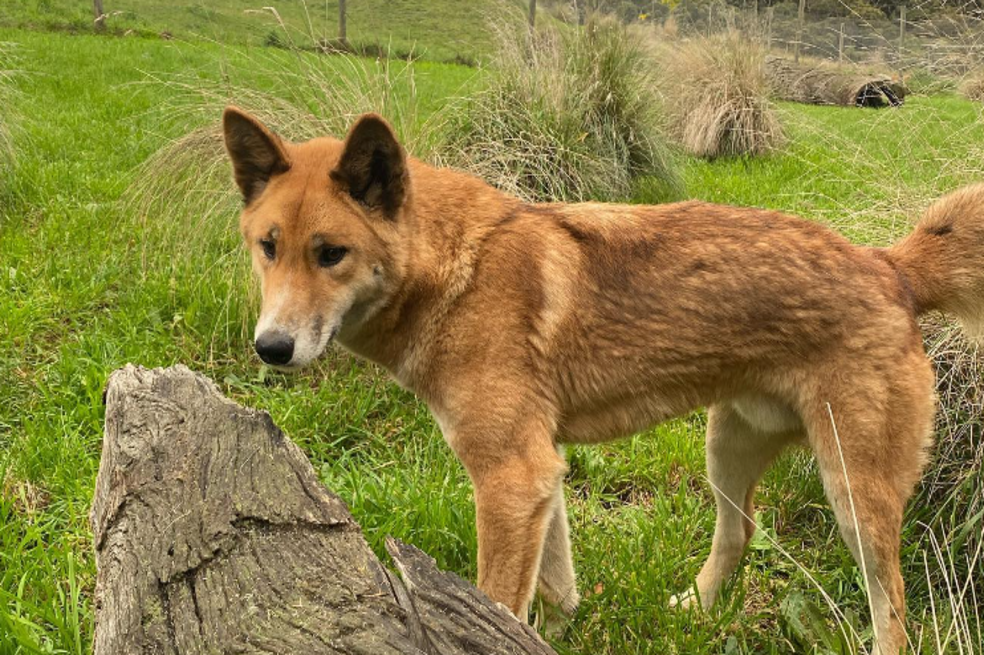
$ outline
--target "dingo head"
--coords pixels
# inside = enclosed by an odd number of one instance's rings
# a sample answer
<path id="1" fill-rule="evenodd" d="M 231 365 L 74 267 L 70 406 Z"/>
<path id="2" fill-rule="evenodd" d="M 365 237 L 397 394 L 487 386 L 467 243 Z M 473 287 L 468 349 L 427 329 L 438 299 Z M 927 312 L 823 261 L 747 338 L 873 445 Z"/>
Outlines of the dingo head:
<path id="1" fill-rule="evenodd" d="M 399 245 L 404 209 L 410 192 L 406 156 L 387 123 L 375 114 L 362 115 L 343 142 L 326 137 L 298 144 L 286 143 L 256 119 L 230 106 L 222 116 L 225 142 L 245 205 L 239 224 L 262 288 L 262 308 L 255 332 L 255 350 L 264 362 L 283 369 L 298 369 L 318 357 L 337 334 L 344 343 L 385 304 L 400 282 L 405 263 Z"/>

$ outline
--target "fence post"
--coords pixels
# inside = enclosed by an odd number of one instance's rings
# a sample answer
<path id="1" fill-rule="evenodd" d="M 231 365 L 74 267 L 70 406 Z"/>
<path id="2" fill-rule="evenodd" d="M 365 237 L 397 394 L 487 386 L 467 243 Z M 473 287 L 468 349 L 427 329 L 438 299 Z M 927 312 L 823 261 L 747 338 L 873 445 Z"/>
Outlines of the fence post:
<path id="1" fill-rule="evenodd" d="M 898 49 L 898 72 L 901 80 L 903 73 L 903 52 L 906 22 L 906 4 L 902 3 L 900 7 L 899 36 Z"/>
<path id="2" fill-rule="evenodd" d="M 843 63 L 844 37 L 844 33 L 845 23 L 841 21 L 838 43 L 838 62 Z"/>
<path id="3" fill-rule="evenodd" d="M 766 12 L 766 52 L 771 54 L 772 46 L 772 29 L 774 9 L 774 6 L 768 6 Z"/>
<path id="4" fill-rule="evenodd" d="M 536 10 L 537 0 L 530 0 L 529 9 L 529 14 L 528 18 L 529 28 L 531 32 L 534 30 L 535 26 Z"/>
<path id="5" fill-rule="evenodd" d="M 102 31 L 105 27 L 105 14 L 103 8 L 103 0 L 93 0 L 94 25 L 96 30 Z"/>
<path id="6" fill-rule="evenodd" d="M 906 5 L 902 4 L 900 7 L 900 24 L 899 41 L 899 45 L 900 53 L 904 43 L 905 32 L 906 18 Z"/>
<path id="7" fill-rule="evenodd" d="M 800 58 L 801 43 L 803 36 L 805 20 L 805 14 L 806 0 L 799 0 L 797 38 L 794 47 L 794 61 L 798 63 Z"/>
<path id="8" fill-rule="evenodd" d="M 339 0 L 339 11 L 338 34 L 339 43 L 344 46 L 347 42 L 347 32 L 346 9 L 346 4 L 347 0 Z"/>

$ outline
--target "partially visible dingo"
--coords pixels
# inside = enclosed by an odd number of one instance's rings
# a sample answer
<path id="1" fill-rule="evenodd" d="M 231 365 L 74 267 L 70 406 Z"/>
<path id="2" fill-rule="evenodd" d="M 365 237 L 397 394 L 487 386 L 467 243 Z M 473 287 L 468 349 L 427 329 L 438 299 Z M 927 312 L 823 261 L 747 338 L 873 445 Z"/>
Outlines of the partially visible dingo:
<path id="1" fill-rule="evenodd" d="M 525 620 L 536 587 L 544 598 L 570 614 L 578 603 L 562 486 L 566 468 L 560 444 L 597 442 L 624 436 L 707 405 L 707 468 L 719 509 L 711 553 L 697 579 L 697 591 L 682 601 L 711 606 L 755 529 L 750 520 L 756 483 L 781 449 L 803 442 L 813 450 L 843 537 L 866 571 L 878 652 L 893 655 L 905 648 L 903 583 L 898 563 L 902 510 L 923 470 L 935 412 L 934 378 L 915 318 L 930 310 L 949 311 L 977 330 L 984 319 L 984 184 L 961 190 L 933 204 L 910 236 L 889 249 L 857 247 L 823 226 L 772 211 L 689 202 L 650 207 L 599 203 L 528 205 L 465 173 L 432 167 L 407 156 L 386 122 L 374 114 L 359 118 L 344 141 L 326 137 L 298 144 L 284 142 L 254 118 L 230 106 L 224 114 L 224 133 L 236 180 L 245 200 L 240 227 L 262 285 L 262 309 L 255 333 L 255 349 L 265 363 L 296 370 L 317 358 L 334 338 L 349 351 L 378 363 L 426 402 L 473 482 L 477 511 L 479 587 Z"/>

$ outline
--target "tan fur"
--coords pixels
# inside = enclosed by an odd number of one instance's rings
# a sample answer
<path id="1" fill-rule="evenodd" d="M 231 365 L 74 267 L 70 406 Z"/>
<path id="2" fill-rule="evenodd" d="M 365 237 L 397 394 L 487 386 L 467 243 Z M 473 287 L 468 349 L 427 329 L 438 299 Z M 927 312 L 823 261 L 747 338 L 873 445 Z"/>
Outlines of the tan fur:
<path id="1" fill-rule="evenodd" d="M 816 454 L 827 493 L 847 544 L 866 564 L 880 652 L 893 654 L 904 648 L 904 600 L 899 565 L 899 537 L 903 508 L 924 467 L 935 407 L 932 370 L 923 349 L 916 313 L 935 308 L 981 317 L 984 187 L 973 187 L 938 203 L 908 239 L 889 251 L 857 247 L 823 226 L 771 211 L 688 202 L 660 206 L 524 204 L 463 173 L 433 168 L 404 155 L 383 120 L 363 117 L 344 142 L 326 138 L 299 144 L 269 143 L 269 132 L 235 109 L 226 113 L 226 134 L 241 189 L 256 190 L 242 214 L 242 230 L 263 283 L 265 322 L 320 339 L 331 324 L 342 346 L 383 366 L 427 403 L 474 484 L 477 511 L 479 587 L 524 619 L 538 580 L 545 598 L 571 612 L 577 601 L 561 485 L 566 467 L 559 444 L 598 442 L 623 436 L 708 405 L 707 470 L 718 501 L 718 520 L 711 554 L 698 579 L 698 598 L 708 607 L 737 563 L 755 527 L 749 522 L 756 483 L 777 454 L 790 443 L 807 443 Z M 330 269 L 317 265 L 317 249 L 326 241 L 349 248 L 345 260 Z M 256 243 L 277 229 L 277 259 L 268 262 Z M 244 158 L 242 143 L 258 143 L 262 153 Z M 857 516 L 847 501 L 849 484 Z"/>

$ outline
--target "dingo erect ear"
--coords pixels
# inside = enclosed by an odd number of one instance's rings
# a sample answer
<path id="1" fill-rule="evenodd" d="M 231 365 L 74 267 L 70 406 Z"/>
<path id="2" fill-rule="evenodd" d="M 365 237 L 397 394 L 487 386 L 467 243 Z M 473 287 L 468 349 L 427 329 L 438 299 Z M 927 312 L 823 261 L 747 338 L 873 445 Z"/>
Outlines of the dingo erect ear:
<path id="1" fill-rule="evenodd" d="M 342 185 L 353 198 L 371 209 L 381 208 L 388 219 L 392 218 L 405 199 L 407 170 L 405 153 L 390 127 L 383 118 L 375 114 L 366 114 L 359 119 L 351 129 L 345 143 L 343 153 L 337 167 L 331 174 L 332 179 Z"/>
<path id="2" fill-rule="evenodd" d="M 235 107 L 228 106 L 223 113 L 223 128 L 225 144 L 233 165 L 235 180 L 241 191 L 246 204 L 252 202 L 261 192 L 273 175 L 287 171 L 290 165 L 283 144 L 278 136 L 253 117 Z"/>

